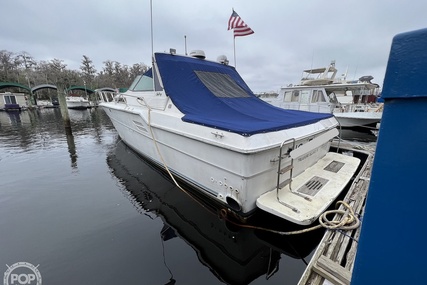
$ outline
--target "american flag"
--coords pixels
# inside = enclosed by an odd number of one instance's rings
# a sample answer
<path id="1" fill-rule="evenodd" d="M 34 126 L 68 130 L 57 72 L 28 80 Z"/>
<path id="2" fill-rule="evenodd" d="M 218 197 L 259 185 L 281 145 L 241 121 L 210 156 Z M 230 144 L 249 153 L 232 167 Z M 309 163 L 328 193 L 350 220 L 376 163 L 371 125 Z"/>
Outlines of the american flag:
<path id="1" fill-rule="evenodd" d="M 228 22 L 228 30 L 233 29 L 234 31 L 234 37 L 241 36 L 246 36 L 254 33 L 254 31 L 249 27 L 244 22 L 237 13 L 233 10 L 232 14 Z"/>

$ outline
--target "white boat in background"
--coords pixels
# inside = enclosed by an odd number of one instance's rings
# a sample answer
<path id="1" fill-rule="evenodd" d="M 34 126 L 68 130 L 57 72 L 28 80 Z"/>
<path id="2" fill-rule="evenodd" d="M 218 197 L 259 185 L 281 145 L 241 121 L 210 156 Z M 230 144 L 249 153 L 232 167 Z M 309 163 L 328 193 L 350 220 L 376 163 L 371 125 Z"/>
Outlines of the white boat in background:
<path id="1" fill-rule="evenodd" d="M 382 115 L 383 103 L 378 103 L 377 100 L 379 96 L 379 85 L 371 82 L 373 76 L 365 76 L 355 81 L 350 81 L 335 78 L 337 71 L 334 61 L 329 67 L 305 70 L 300 85 L 291 85 L 281 88 L 278 94 L 260 94 L 259 97 L 265 101 L 275 106 L 286 109 L 299 110 L 314 112 L 333 113 L 342 127 L 370 127 L 375 128 L 380 122 Z"/>
<path id="2" fill-rule="evenodd" d="M 236 71 L 222 55 L 217 62 L 206 60 L 203 51 L 196 51 L 187 56 L 176 55 L 172 49 L 170 53 L 155 53 L 153 68 L 143 75 L 138 76 L 126 92 L 117 94 L 111 102 L 107 99 L 100 103 L 123 141 L 138 153 L 164 169 L 172 176 L 182 179 L 175 180 L 178 185 L 182 180 L 218 203 L 229 212 L 242 216 L 248 216 L 258 208 L 295 223 L 303 225 L 311 224 L 320 216 L 342 191 L 352 178 L 360 162 L 358 158 L 329 151 L 331 140 L 338 135 L 338 122 L 332 114 L 316 113 L 277 108 L 257 98 Z"/>
<path id="3" fill-rule="evenodd" d="M 79 95 L 69 94 L 71 95 L 66 96 L 66 100 L 67 108 L 70 109 L 80 109 L 82 110 L 87 109 L 91 107 L 89 100 Z"/>
<path id="4" fill-rule="evenodd" d="M 323 85 L 330 84 L 334 82 L 337 71 L 335 67 L 335 62 L 333 62 L 327 67 L 319 68 L 304 70 L 303 73 L 301 80 L 301 85 Z"/>

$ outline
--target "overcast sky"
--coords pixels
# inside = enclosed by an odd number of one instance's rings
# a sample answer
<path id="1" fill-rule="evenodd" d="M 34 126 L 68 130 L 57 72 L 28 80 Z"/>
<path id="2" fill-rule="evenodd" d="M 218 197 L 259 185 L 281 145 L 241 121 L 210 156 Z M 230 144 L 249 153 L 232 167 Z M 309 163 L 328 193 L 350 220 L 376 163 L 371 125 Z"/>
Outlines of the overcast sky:
<path id="1" fill-rule="evenodd" d="M 152 0 L 153 10 L 154 51 L 166 51 L 174 47 L 180 55 L 185 53 L 185 35 L 188 50 L 203 49 L 208 59 L 216 60 L 219 55 L 225 54 L 254 92 L 276 91 L 282 86 L 299 82 L 303 69 L 327 66 L 334 59 L 339 75 L 347 71 L 347 79 L 356 79 L 365 75 L 373 75 L 374 81 L 382 86 L 392 39 L 397 34 L 427 27 L 427 1 L 407 0 L 258 0 Z M 38 61 L 56 58 L 64 61 L 69 69 L 79 69 L 83 55 L 90 57 L 98 71 L 102 69 L 104 61 L 110 60 L 129 65 L 136 63 L 151 64 L 150 17 L 150 0 L 3 0 L 1 5 L 0 30 L 0 49 L 18 53 L 25 51 Z M 235 40 L 236 62 L 234 62 L 233 33 L 227 30 L 227 24 L 233 8 L 255 33 Z"/>

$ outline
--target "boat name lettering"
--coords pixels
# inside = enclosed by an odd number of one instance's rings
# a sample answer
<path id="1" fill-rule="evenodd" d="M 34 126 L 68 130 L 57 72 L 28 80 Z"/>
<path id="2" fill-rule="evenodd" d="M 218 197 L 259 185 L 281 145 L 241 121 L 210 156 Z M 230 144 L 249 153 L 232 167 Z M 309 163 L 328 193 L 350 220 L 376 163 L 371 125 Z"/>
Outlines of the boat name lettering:
<path id="1" fill-rule="evenodd" d="M 316 153 L 318 150 L 319 149 L 315 149 L 306 154 L 298 158 L 298 161 L 302 161 Z"/>

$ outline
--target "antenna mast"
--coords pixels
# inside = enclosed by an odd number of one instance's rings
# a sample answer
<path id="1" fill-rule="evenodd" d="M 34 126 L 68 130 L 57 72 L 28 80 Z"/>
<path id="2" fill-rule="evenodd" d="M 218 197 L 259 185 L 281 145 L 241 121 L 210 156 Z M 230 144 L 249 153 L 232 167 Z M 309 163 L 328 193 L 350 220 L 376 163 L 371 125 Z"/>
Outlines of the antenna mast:
<path id="1" fill-rule="evenodd" d="M 153 11 L 152 0 L 150 0 L 150 19 L 151 37 L 151 44 L 152 62 L 152 67 L 153 85 L 153 91 L 155 91 L 155 73 L 156 73 L 154 69 L 154 55 L 153 38 Z"/>

